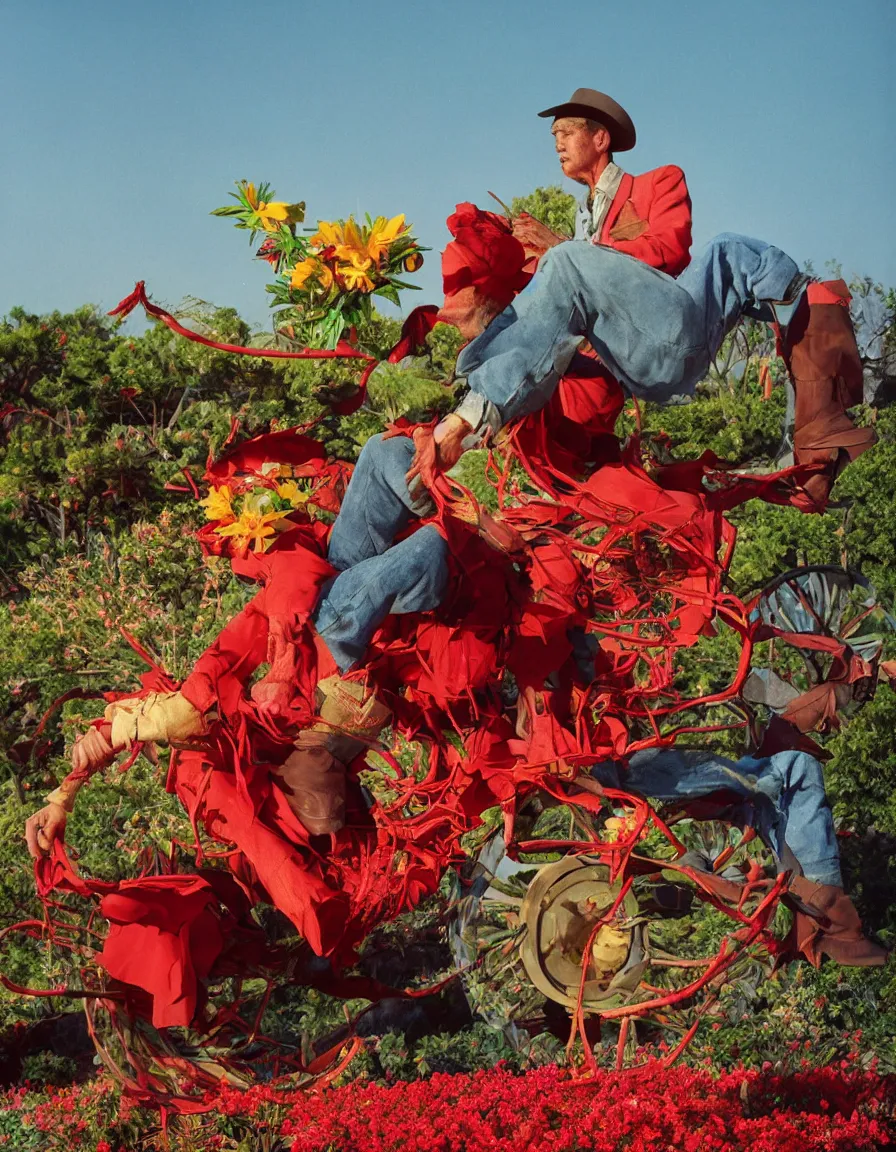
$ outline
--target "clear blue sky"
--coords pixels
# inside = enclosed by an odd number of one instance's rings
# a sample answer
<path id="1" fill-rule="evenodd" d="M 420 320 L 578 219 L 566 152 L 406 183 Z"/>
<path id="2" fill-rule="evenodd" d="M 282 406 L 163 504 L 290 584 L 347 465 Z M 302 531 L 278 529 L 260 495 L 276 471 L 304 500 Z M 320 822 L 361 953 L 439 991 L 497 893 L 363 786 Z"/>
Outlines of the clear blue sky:
<path id="1" fill-rule="evenodd" d="M 188 294 L 237 308 L 248 320 L 267 322 L 266 265 L 251 260 L 245 235 L 207 212 L 225 201 L 235 179 L 269 180 L 283 199 L 306 199 L 311 218 L 405 212 L 422 242 L 440 250 L 448 238 L 443 222 L 458 200 L 489 206 L 488 188 L 506 199 L 560 179 L 547 122 L 534 114 L 584 85 L 608 91 L 628 109 L 638 128 L 639 146 L 618 159 L 634 173 L 671 161 L 686 169 L 694 206 L 696 244 L 723 230 L 750 233 L 779 244 L 800 262 L 839 259 L 845 270 L 896 285 L 894 210 L 896 118 L 896 0 L 638 0 L 572 0 L 559 6 L 531 0 L 370 0 L 366 3 L 205 0 L 132 4 L 101 0 L 0 0 L 3 128 L 0 234 L 0 316 L 16 303 L 36 312 L 91 302 L 108 309 L 143 278 L 155 299 L 173 304 Z M 407 306 L 440 297 L 436 251 L 418 277 L 426 292 L 405 296 Z"/>

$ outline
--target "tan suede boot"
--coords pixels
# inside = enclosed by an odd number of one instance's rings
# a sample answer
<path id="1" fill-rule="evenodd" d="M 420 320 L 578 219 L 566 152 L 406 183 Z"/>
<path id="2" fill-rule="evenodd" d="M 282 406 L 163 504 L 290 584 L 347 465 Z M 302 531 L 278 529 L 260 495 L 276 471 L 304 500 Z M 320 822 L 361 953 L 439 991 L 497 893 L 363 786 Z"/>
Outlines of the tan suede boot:
<path id="1" fill-rule="evenodd" d="M 794 457 L 796 463 L 825 463 L 827 469 L 809 479 L 804 488 L 820 506 L 825 504 L 835 479 L 847 464 L 873 445 L 877 437 L 871 428 L 858 428 L 846 411 L 861 402 L 863 393 L 863 369 L 849 313 L 849 293 L 844 281 L 809 284 L 784 334 L 782 353 L 794 383 L 795 403 Z"/>
<path id="2" fill-rule="evenodd" d="M 887 951 L 867 938 L 863 932 L 860 918 L 850 898 L 841 887 L 819 884 L 800 875 L 791 880 L 790 889 L 801 902 L 819 913 L 819 920 L 797 910 L 794 928 L 795 946 L 815 967 L 819 967 L 823 954 L 841 965 L 861 967 L 878 966 L 886 963 L 888 955 Z"/>
<path id="3" fill-rule="evenodd" d="M 363 683 L 347 681 L 334 674 L 318 684 L 319 719 L 295 740 L 295 749 L 281 766 L 273 772 L 294 813 L 311 835 L 334 833 L 344 826 L 347 765 L 367 746 L 373 745 L 392 714 Z"/>

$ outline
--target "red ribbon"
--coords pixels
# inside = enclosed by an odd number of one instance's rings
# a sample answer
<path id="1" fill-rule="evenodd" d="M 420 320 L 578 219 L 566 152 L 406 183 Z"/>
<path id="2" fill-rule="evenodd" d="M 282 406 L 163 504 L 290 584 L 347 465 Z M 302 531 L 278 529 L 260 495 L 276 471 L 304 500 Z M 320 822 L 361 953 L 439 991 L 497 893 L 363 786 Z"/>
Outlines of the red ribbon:
<path id="1" fill-rule="evenodd" d="M 108 315 L 124 319 L 138 304 L 142 306 L 147 315 L 164 323 L 170 330 L 192 341 L 213 349 L 230 353 L 276 359 L 356 359 L 366 361 L 366 366 L 359 381 L 359 390 L 355 396 L 331 403 L 331 407 L 340 415 L 347 415 L 357 410 L 364 401 L 370 375 L 379 362 L 377 358 L 354 347 L 343 341 L 339 341 L 335 349 L 316 349 L 306 348 L 296 351 L 276 349 L 254 348 L 213 341 L 185 327 L 172 315 L 164 309 L 150 302 L 145 290 L 145 282 L 139 281 L 131 294 L 124 298 Z"/>

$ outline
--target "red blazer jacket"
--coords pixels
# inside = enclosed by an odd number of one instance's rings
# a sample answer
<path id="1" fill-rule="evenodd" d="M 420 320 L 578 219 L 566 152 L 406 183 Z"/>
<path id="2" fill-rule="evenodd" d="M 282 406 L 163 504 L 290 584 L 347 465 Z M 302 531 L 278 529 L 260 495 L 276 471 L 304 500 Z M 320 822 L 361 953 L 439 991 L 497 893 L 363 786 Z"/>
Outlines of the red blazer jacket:
<path id="1" fill-rule="evenodd" d="M 638 176 L 624 175 L 601 231 L 599 242 L 628 254 L 675 277 L 688 265 L 692 235 L 691 203 L 683 171 L 678 166 L 664 166 Z"/>

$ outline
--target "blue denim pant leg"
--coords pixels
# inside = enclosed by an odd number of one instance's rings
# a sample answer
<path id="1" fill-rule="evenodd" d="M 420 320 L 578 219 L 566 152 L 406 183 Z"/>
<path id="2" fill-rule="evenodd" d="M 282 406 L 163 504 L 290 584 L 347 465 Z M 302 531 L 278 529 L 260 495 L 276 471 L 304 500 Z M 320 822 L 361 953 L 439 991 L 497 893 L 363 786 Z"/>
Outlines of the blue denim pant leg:
<path id="1" fill-rule="evenodd" d="M 783 300 L 799 270 L 794 261 L 781 250 L 763 241 L 732 233 L 725 233 L 715 237 L 678 277 L 677 283 L 691 296 L 702 316 L 704 338 L 712 359 L 720 347 L 724 338 L 736 325 L 743 315 L 766 320 L 774 319 L 767 302 Z"/>
<path id="2" fill-rule="evenodd" d="M 432 611 L 441 603 L 447 582 L 447 544 L 433 525 L 425 525 L 410 536 L 379 554 L 363 559 L 342 571 L 325 589 L 314 615 L 317 632 L 326 644 L 341 671 L 345 672 L 361 660 L 374 633 L 388 614 Z"/>
<path id="3" fill-rule="evenodd" d="M 413 518 L 427 513 L 428 506 L 416 503 L 410 496 L 405 478 L 413 460 L 415 449 L 414 442 L 409 437 L 376 435 L 366 443 L 360 454 L 331 534 L 327 558 L 336 569 L 344 571 L 364 560 L 383 553 L 391 547 L 396 536 L 407 528 Z"/>
<path id="4" fill-rule="evenodd" d="M 799 269 L 782 251 L 762 242 L 726 233 L 716 238 L 677 280 L 611 248 L 573 241 L 555 246 L 542 258 L 536 276 L 508 308 L 459 355 L 457 370 L 466 378 L 472 392 L 494 403 L 504 423 L 542 407 L 548 401 L 582 338 L 586 337 L 613 373 L 636 395 L 659 402 L 692 390 L 704 376 L 725 335 L 745 313 L 762 315 L 762 301 L 781 299 Z"/>
<path id="5" fill-rule="evenodd" d="M 649 749 L 632 755 L 627 772 L 611 761 L 597 765 L 593 773 L 605 786 L 628 788 L 644 796 L 666 801 L 695 799 L 723 789 L 744 797 L 744 821 L 753 825 L 780 861 L 789 848 L 806 877 L 819 883 L 842 886 L 839 856 L 831 812 L 827 801 L 821 764 L 805 752 L 785 751 L 766 758 L 745 757 L 735 762 L 709 752 L 673 749 Z"/>

